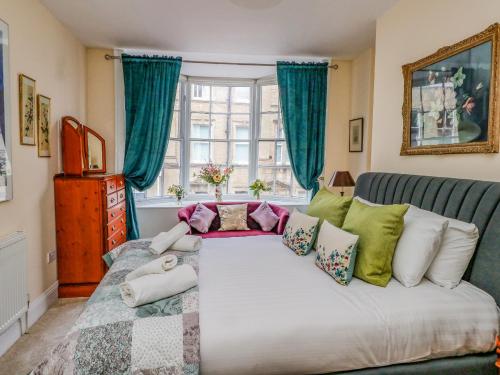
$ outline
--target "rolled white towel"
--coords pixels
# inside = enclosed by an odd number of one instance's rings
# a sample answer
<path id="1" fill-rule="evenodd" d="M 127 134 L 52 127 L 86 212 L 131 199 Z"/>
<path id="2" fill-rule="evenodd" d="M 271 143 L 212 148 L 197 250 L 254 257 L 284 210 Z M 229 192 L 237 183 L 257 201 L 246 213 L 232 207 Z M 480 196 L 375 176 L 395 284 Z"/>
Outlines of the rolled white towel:
<path id="1" fill-rule="evenodd" d="M 125 280 L 130 281 L 138 278 L 148 274 L 160 274 L 170 270 L 177 265 L 178 259 L 176 255 L 169 254 L 154 260 L 144 265 L 139 267 L 126 275 Z"/>
<path id="2" fill-rule="evenodd" d="M 169 247 L 169 250 L 182 251 L 196 251 L 200 249 L 202 245 L 202 239 L 200 236 L 192 235 L 185 235 L 182 237 L 174 243 Z"/>
<path id="3" fill-rule="evenodd" d="M 170 246 L 189 232 L 190 228 L 185 221 L 180 222 L 167 232 L 162 232 L 152 239 L 150 246 L 150 251 L 155 254 L 158 255 L 162 253 L 167 250 Z"/>
<path id="4" fill-rule="evenodd" d="M 197 285 L 197 276 L 195 271 L 191 265 L 183 264 L 172 269 L 164 273 L 158 274 L 149 274 L 133 280 L 120 284 L 120 293 L 125 304 L 130 307 L 134 307 L 160 300 L 177 294 L 185 291 Z"/>

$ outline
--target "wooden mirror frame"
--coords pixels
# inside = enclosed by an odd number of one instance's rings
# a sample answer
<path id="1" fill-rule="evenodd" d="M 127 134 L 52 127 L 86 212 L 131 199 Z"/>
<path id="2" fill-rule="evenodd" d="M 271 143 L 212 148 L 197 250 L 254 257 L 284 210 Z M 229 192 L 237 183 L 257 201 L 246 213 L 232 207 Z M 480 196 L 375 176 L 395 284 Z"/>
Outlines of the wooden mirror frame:
<path id="1" fill-rule="evenodd" d="M 62 148 L 63 170 L 65 175 L 75 175 L 82 176 L 85 174 L 93 174 L 106 173 L 106 153 L 105 140 L 96 132 L 90 128 L 84 125 L 76 119 L 70 116 L 66 116 L 62 118 L 61 140 Z M 102 150 L 103 160 L 102 164 L 103 168 L 90 170 L 89 168 L 88 153 L 88 148 L 87 134 L 90 133 L 100 140 L 102 144 Z"/>
<path id="2" fill-rule="evenodd" d="M 403 120 L 403 134 L 402 145 L 400 155 L 420 155 L 424 154 L 431 155 L 448 154 L 471 153 L 495 153 L 499 152 L 499 127 L 500 121 L 499 117 L 500 85 L 499 68 L 500 70 L 500 55 L 499 51 L 500 45 L 500 25 L 495 23 L 482 32 L 450 46 L 443 47 L 433 54 L 417 61 L 413 63 L 407 64 L 402 67 L 404 82 L 404 101 L 402 110 Z M 488 125 L 488 137 L 486 141 L 464 143 L 415 146 L 411 146 L 411 123 L 412 101 L 412 77 L 414 72 L 423 68 L 481 44 L 491 40 L 492 46 L 490 88 L 489 102 Z"/>
<path id="3" fill-rule="evenodd" d="M 106 151 L 105 142 L 104 138 L 100 136 L 97 132 L 86 126 L 82 125 L 83 127 L 83 132 L 84 138 L 83 136 L 84 144 L 83 155 L 84 169 L 85 173 L 89 174 L 93 174 L 106 173 Z M 89 161 L 88 148 L 88 133 L 92 134 L 101 141 L 102 147 L 102 169 L 90 169 Z"/>

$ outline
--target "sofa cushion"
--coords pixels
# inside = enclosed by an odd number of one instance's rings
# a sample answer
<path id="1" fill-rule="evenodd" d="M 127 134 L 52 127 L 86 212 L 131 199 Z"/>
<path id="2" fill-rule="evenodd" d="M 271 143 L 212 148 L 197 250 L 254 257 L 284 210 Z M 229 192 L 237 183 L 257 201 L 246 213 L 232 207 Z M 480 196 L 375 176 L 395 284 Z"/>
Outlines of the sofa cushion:
<path id="1" fill-rule="evenodd" d="M 201 233 L 207 233 L 213 221 L 217 214 L 200 203 L 198 203 L 194 211 L 189 220 L 189 225 L 194 228 Z"/>
<path id="2" fill-rule="evenodd" d="M 247 223 L 247 216 L 248 218 L 247 207 L 249 205 L 245 204 L 229 205 L 217 205 L 220 221 L 221 219 L 221 225 L 218 231 L 241 230 L 249 230 Z"/>
<path id="3" fill-rule="evenodd" d="M 260 205 L 255 211 L 248 215 L 255 220 L 260 226 L 264 231 L 271 231 L 275 227 L 279 220 L 279 217 L 275 214 L 266 201 L 263 201 Z"/>

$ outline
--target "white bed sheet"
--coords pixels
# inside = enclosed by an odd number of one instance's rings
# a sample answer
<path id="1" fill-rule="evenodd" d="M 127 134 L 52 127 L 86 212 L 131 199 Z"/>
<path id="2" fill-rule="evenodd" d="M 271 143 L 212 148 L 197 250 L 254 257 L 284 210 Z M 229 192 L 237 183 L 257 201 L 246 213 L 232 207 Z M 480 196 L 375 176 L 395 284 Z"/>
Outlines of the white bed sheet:
<path id="1" fill-rule="evenodd" d="M 315 251 L 304 257 L 298 256 L 282 244 L 280 235 L 255 237 L 205 239 L 200 254 L 199 293 L 201 364 L 201 374 L 314 374 L 417 361 L 433 358 L 454 356 L 477 352 L 488 352 L 494 350 L 494 339 L 499 330 L 499 314 L 493 298 L 486 293 L 466 282 L 451 290 L 437 286 L 426 279 L 416 287 L 406 288 L 393 278 L 386 288 L 377 287 L 354 278 L 348 287 L 341 286 L 314 264 Z"/>

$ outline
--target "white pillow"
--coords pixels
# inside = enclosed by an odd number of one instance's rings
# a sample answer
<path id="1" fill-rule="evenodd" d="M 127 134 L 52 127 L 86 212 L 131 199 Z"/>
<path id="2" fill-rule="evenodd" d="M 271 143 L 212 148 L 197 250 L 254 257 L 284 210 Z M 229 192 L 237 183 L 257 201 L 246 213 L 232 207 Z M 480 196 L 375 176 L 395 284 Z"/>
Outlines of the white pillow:
<path id="1" fill-rule="evenodd" d="M 330 275 L 336 281 L 342 285 L 348 285 L 352 278 L 355 262 L 357 244 L 360 236 L 352 234 L 334 226 L 325 220 L 321 226 L 318 236 L 317 247 L 316 265 Z"/>
<path id="2" fill-rule="evenodd" d="M 463 222 L 455 219 L 448 219 L 449 222 L 448 227 L 444 234 L 440 249 L 424 276 L 436 284 L 450 289 L 456 287 L 460 282 L 474 253 L 479 236 L 479 232 L 475 224 Z"/>
<path id="3" fill-rule="evenodd" d="M 404 229 L 398 242 L 395 251 L 392 264 L 393 276 L 402 284 L 406 287 L 412 287 L 418 285 L 434 259 L 440 248 L 443 236 L 448 225 L 448 220 L 445 218 L 411 205 L 404 217 Z"/>
<path id="4" fill-rule="evenodd" d="M 319 218 L 306 215 L 295 209 L 294 209 L 287 222 L 282 238 L 283 243 L 298 255 L 307 255 L 311 250 L 314 240 L 318 224 Z"/>
<path id="5" fill-rule="evenodd" d="M 457 286 L 460 282 L 474 253 L 480 233 L 474 223 L 468 223 L 454 219 L 445 217 L 429 211 L 425 211 L 428 217 L 440 218 L 448 221 L 448 226 L 445 231 L 437 254 L 425 274 L 425 277 L 438 285 L 451 289 Z M 365 200 L 359 197 L 354 197 L 361 202 L 370 205 L 379 205 Z"/>

